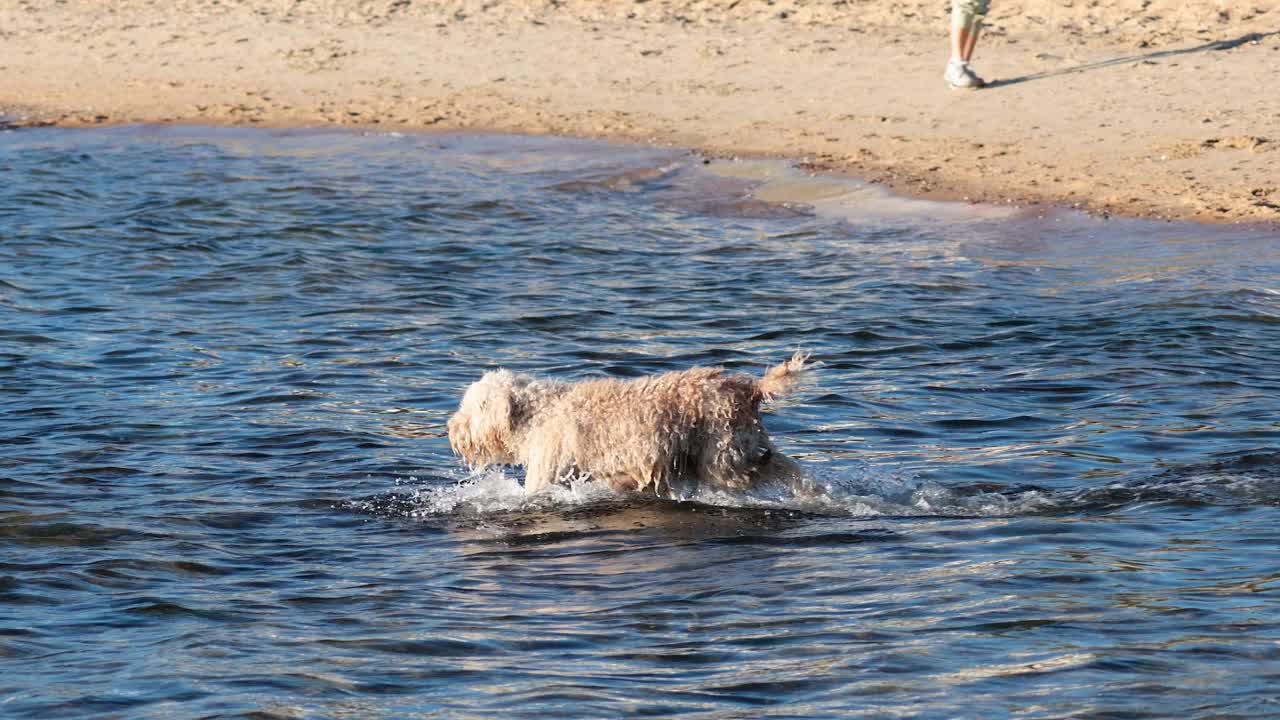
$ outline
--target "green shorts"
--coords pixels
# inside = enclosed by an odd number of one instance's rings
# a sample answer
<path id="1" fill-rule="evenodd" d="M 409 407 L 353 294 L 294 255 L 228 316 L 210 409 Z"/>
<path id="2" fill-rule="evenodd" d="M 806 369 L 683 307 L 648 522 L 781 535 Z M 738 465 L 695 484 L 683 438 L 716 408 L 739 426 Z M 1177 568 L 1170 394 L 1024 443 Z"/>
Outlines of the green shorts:
<path id="1" fill-rule="evenodd" d="M 983 16 L 987 14 L 989 7 L 989 0 L 952 0 L 952 13 L 960 15 L 967 18 Z"/>

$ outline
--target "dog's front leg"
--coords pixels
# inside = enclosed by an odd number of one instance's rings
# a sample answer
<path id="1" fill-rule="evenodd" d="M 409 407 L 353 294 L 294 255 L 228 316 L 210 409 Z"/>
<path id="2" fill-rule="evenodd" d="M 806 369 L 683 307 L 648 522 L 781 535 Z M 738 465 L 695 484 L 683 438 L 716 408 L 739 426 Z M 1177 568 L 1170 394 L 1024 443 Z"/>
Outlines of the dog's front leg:
<path id="1" fill-rule="evenodd" d="M 527 494 L 543 491 L 553 484 L 556 479 L 554 466 L 547 457 L 547 453 L 539 448 L 535 448 L 529 455 L 526 465 L 525 489 Z"/>
<path id="2" fill-rule="evenodd" d="M 548 448 L 544 443 L 538 443 L 530 450 L 526 468 L 525 490 L 529 493 L 542 491 L 554 484 L 564 482 L 580 474 L 579 469 L 573 461 L 557 448 Z"/>

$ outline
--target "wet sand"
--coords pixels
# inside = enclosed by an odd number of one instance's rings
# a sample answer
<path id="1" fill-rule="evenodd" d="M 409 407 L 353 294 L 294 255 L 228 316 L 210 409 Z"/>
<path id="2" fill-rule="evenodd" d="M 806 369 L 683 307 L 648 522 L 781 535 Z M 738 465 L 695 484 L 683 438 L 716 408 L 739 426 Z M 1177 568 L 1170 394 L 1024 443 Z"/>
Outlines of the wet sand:
<path id="1" fill-rule="evenodd" d="M 1082 207 L 1098 213 L 1220 221 L 1280 222 L 1280 98 L 1271 82 L 1280 63 L 1280 2 L 1183 4 L 1159 0 L 1094 0 L 1089 3 L 996 0 L 974 65 L 994 86 L 978 92 L 950 91 L 939 77 L 946 58 L 946 3 L 842 1 L 555 0 L 339 1 L 150 0 L 37 2 L 18 0 L 0 8 L 0 110 L 15 123 L 93 124 L 155 122 L 261 125 L 342 125 L 414 130 L 459 129 L 568 135 L 688 146 L 710 154 L 787 157 L 814 171 L 852 174 L 912 195 L 1014 204 L 1047 203 Z"/>

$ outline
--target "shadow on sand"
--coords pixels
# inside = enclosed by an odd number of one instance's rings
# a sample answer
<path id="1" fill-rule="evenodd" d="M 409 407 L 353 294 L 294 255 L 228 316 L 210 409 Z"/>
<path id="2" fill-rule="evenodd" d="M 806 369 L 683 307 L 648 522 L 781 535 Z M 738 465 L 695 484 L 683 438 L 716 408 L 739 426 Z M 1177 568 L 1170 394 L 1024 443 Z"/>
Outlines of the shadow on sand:
<path id="1" fill-rule="evenodd" d="M 1215 41 L 1192 47 L 1179 49 L 1158 51 L 1144 54 L 1124 56 L 1067 68 L 1037 73 L 1006 79 L 993 80 L 985 86 L 989 89 L 1003 87 L 1036 80 L 1099 69 L 1111 66 L 1203 52 L 1229 50 L 1253 42 L 1259 42 L 1268 37 L 1280 35 L 1280 30 L 1264 33 L 1249 33 L 1234 39 Z"/>

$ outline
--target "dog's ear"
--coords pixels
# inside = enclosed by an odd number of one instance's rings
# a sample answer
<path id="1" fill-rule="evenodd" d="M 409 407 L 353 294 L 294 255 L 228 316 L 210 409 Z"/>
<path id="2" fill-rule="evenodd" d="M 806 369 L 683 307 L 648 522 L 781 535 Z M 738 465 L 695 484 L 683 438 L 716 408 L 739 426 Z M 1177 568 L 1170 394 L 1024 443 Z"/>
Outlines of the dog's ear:
<path id="1" fill-rule="evenodd" d="M 449 437 L 452 448 L 468 462 L 474 464 L 512 463 L 515 429 L 518 422 L 518 377 L 506 369 L 488 372 L 468 388 L 459 409 L 448 423 Z"/>

